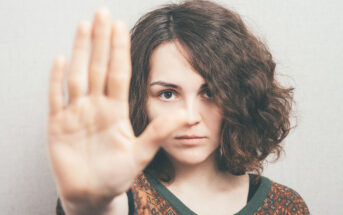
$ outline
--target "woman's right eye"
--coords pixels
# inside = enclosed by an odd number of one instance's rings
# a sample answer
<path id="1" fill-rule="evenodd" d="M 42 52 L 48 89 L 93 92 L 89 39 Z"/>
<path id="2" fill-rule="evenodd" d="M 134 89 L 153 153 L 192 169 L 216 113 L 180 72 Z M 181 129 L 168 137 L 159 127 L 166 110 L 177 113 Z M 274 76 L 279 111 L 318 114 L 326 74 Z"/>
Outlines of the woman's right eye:
<path id="1" fill-rule="evenodd" d="M 170 99 L 176 92 L 173 90 L 164 90 L 160 92 L 159 92 L 158 96 L 160 97 L 164 100 L 170 100 Z M 162 98 L 163 96 L 166 98 Z"/>

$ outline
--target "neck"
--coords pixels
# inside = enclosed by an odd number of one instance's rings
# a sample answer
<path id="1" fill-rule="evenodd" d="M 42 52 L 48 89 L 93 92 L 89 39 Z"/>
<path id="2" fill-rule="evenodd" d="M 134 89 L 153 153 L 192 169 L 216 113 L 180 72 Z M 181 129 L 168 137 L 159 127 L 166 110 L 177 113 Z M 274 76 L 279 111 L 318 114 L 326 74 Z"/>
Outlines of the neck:
<path id="1" fill-rule="evenodd" d="M 203 162 L 197 164 L 191 165 L 180 164 L 176 160 L 171 159 L 173 165 L 175 169 L 175 178 L 170 183 L 166 183 L 165 186 L 169 187 L 173 187 L 176 189 L 196 189 L 226 191 L 233 188 L 237 186 L 240 180 L 236 180 L 242 176 L 235 176 L 229 173 L 224 173 L 217 170 L 215 163 L 214 155 L 208 157 L 208 159 Z"/>

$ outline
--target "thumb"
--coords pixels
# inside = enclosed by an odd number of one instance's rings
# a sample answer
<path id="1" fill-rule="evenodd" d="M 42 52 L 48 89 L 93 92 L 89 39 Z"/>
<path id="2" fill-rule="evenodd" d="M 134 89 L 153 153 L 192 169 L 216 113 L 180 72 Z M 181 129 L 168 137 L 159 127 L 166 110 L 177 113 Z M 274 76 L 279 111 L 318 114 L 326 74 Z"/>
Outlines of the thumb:
<path id="1" fill-rule="evenodd" d="M 176 130 L 187 123 L 187 116 L 185 111 L 180 109 L 172 112 L 167 115 L 162 115 L 151 121 L 147 127 L 141 135 L 136 139 L 134 148 L 135 150 L 135 156 L 136 160 L 143 170 L 153 158 L 156 153 L 160 147 L 163 141 L 164 141 Z"/>

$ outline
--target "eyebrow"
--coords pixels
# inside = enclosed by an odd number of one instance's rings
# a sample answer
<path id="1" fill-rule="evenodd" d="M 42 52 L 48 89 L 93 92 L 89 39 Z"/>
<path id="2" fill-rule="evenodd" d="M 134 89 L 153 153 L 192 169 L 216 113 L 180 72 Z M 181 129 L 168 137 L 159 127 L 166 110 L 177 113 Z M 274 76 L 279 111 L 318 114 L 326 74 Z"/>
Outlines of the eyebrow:
<path id="1" fill-rule="evenodd" d="M 168 87 L 176 89 L 180 89 L 181 87 L 175 84 L 161 81 L 156 81 L 151 83 L 150 82 L 150 86 L 159 85 L 161 86 Z M 200 89 L 204 89 L 208 88 L 208 84 L 206 83 L 205 83 L 201 85 Z"/>

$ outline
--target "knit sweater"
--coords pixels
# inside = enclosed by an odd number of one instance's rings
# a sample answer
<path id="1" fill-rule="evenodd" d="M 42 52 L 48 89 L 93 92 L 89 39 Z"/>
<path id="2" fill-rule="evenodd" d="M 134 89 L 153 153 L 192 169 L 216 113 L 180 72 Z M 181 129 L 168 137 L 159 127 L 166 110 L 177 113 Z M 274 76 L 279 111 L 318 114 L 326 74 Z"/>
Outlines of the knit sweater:
<path id="1" fill-rule="evenodd" d="M 256 188 L 252 190 L 252 184 L 250 183 L 248 203 L 238 212 L 234 215 L 306 215 L 310 214 L 308 207 L 300 195 L 294 190 L 284 185 L 275 182 L 262 175 Z M 129 214 L 140 215 L 197 215 L 162 184 L 147 173 L 141 173 L 135 180 L 129 191 L 127 192 L 129 200 Z M 58 199 L 56 210 L 56 215 L 63 215 L 65 214 Z M 257 175 L 249 174 L 250 179 Z"/>

